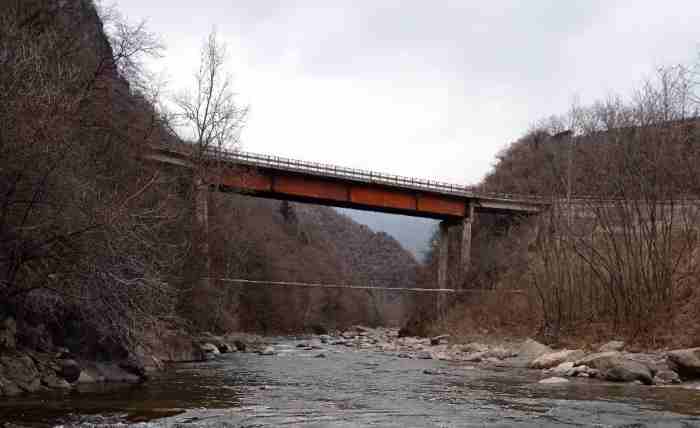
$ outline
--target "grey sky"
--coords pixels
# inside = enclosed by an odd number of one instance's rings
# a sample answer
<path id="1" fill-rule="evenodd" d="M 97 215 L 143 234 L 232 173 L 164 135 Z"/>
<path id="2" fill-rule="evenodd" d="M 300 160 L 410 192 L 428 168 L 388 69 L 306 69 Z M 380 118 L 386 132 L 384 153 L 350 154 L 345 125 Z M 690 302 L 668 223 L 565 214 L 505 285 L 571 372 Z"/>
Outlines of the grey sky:
<path id="1" fill-rule="evenodd" d="M 700 1 L 585 1 L 581 0 L 521 1 L 283 1 L 279 0 L 229 1 L 117 0 L 117 6 L 131 20 L 148 19 L 150 29 L 162 37 L 168 48 L 158 67 L 167 70 L 173 89 L 186 86 L 197 62 L 199 46 L 214 25 L 229 45 L 230 65 L 242 101 L 251 105 L 251 116 L 243 137 L 244 149 L 467 184 L 477 183 L 491 166 L 496 152 L 523 133 L 532 122 L 549 115 L 566 111 L 575 95 L 584 103 L 616 91 L 626 94 L 657 66 L 695 61 L 700 41 Z"/>

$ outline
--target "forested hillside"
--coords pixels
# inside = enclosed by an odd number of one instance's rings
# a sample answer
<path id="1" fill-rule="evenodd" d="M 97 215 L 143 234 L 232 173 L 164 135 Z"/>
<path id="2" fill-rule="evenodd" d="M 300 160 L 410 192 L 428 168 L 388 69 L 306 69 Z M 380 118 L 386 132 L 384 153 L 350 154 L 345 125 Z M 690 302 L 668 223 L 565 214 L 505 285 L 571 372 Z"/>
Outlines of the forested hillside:
<path id="1" fill-rule="evenodd" d="M 201 150 L 213 134 L 217 143 L 236 142 L 247 109 L 236 104 L 230 92 L 222 91 L 205 122 L 224 123 L 223 127 L 181 138 L 178 134 L 187 115 L 169 113 L 160 102 L 163 90 L 142 67 L 143 60 L 160 52 L 160 42 L 140 24 L 131 25 L 114 10 L 98 10 L 91 0 L 47 1 L 15 1 L 0 2 L 0 273 L 0 349 L 36 349 L 50 353 L 58 346 L 80 355 L 122 359 L 138 348 L 147 334 L 153 336 L 170 329 L 188 332 L 245 330 L 285 332 L 358 323 L 379 323 L 402 318 L 402 303 L 396 296 L 339 290 L 285 289 L 263 285 L 240 287 L 219 278 L 412 286 L 418 266 L 413 257 L 387 235 L 374 233 L 329 209 L 287 204 L 201 190 L 202 171 L 166 167 L 144 160 L 143 154 L 156 144 L 188 144 Z M 196 220 L 201 195 L 209 200 L 209 230 L 204 234 Z M 203 70 L 220 70 L 222 58 L 216 49 L 205 51 Z M 202 278 L 202 248 L 211 258 L 210 281 Z M 192 99 L 181 94 L 175 102 L 185 113 Z M 209 88 L 231 89 L 212 78 Z M 199 117 L 191 117 L 189 123 L 196 130 Z M 208 47 L 218 47 L 212 35 Z"/>
<path id="2" fill-rule="evenodd" d="M 538 196 L 552 202 L 551 208 L 538 218 L 513 221 L 482 216 L 476 221 L 471 275 L 465 286 L 492 290 L 478 298 L 471 298 L 472 308 L 466 311 L 463 303 L 456 306 L 452 327 L 465 330 L 477 325 L 536 334 L 549 341 L 599 340 L 606 337 L 625 337 L 646 346 L 677 345 L 698 345 L 700 294 L 700 172 L 700 119 L 693 67 L 664 67 L 630 97 L 612 97 L 588 106 L 573 106 L 569 113 L 543 120 L 500 153 L 493 170 L 478 187 L 487 191 Z M 521 289 L 523 298 L 511 307 L 502 303 L 510 290 Z"/>

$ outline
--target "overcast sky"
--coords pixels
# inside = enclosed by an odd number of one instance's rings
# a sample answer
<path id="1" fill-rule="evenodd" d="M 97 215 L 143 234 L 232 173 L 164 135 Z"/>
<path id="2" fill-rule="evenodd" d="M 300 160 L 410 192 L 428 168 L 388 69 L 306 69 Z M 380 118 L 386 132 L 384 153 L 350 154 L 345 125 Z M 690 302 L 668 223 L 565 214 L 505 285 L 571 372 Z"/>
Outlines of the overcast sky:
<path id="1" fill-rule="evenodd" d="M 214 26 L 229 47 L 230 66 L 241 101 L 252 108 L 243 139 L 244 149 L 465 184 L 476 184 L 492 166 L 495 153 L 522 134 L 534 121 L 553 114 L 565 112 L 576 95 L 585 103 L 615 92 L 627 94 L 658 66 L 696 61 L 700 43 L 700 0 L 560 1 L 427 1 L 351 0 L 346 1 L 218 0 L 117 0 L 118 9 L 130 20 L 147 19 L 149 28 L 163 38 L 167 49 L 158 67 L 167 71 L 172 89 L 189 86 L 203 40 Z"/>

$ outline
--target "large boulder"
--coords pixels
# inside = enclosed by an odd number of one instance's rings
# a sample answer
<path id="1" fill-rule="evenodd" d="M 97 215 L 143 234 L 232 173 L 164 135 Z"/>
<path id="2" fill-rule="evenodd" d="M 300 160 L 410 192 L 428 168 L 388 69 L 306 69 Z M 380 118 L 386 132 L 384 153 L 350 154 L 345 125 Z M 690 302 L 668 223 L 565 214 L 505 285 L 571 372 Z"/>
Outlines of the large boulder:
<path id="1" fill-rule="evenodd" d="M 82 370 L 80 366 L 75 360 L 69 359 L 64 359 L 59 361 L 59 369 L 56 374 L 70 383 L 74 383 L 79 379 L 81 371 Z"/>
<path id="2" fill-rule="evenodd" d="M 608 360 L 609 366 L 604 368 L 600 368 L 599 377 L 609 381 L 618 382 L 628 382 L 639 381 L 646 385 L 650 385 L 654 384 L 654 372 L 647 366 L 639 362 L 625 358 L 613 358 Z"/>
<path id="3" fill-rule="evenodd" d="M 684 380 L 700 379 L 700 347 L 697 348 L 694 348 L 671 351 L 667 353 L 667 362 L 670 368 L 674 371 Z"/>
<path id="4" fill-rule="evenodd" d="M 575 361 L 580 358 L 581 358 L 586 354 L 581 350 L 562 350 L 556 352 L 546 353 L 539 356 L 530 363 L 530 367 L 536 369 L 547 369 L 555 367 L 567 361 Z"/>
<path id="5" fill-rule="evenodd" d="M 598 377 L 609 381 L 618 382 L 628 382 L 639 381 L 644 384 L 649 385 L 654 384 L 654 380 L 655 371 L 646 364 L 625 357 L 620 353 L 616 351 L 611 351 L 589 355 L 575 362 L 575 366 L 587 366 L 598 371 Z"/>
<path id="6" fill-rule="evenodd" d="M 531 360 L 535 359 L 543 354 L 549 353 L 553 352 L 551 348 L 547 346 L 532 339 L 526 339 L 521 345 L 518 353 L 521 357 L 525 357 Z"/>

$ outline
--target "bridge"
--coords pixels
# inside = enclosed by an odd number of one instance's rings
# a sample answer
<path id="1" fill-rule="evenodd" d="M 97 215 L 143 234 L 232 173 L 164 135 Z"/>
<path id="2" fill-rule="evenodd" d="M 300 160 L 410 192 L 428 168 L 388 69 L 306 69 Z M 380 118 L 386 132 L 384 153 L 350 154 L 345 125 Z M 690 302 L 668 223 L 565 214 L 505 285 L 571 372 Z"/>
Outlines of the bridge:
<path id="1" fill-rule="evenodd" d="M 457 289 L 462 283 L 470 261 L 472 220 L 477 213 L 496 213 L 517 216 L 534 215 L 548 208 L 549 203 L 541 199 L 517 197 L 511 195 L 476 192 L 469 187 L 436 181 L 386 174 L 372 171 L 239 151 L 209 150 L 203 152 L 195 159 L 192 147 L 153 147 L 145 157 L 149 160 L 194 170 L 199 165 L 203 165 L 203 189 L 242 193 L 252 196 L 387 213 L 429 218 L 440 220 L 440 244 L 438 259 L 438 288 L 445 288 L 449 285 Z M 206 198 L 198 197 L 198 211 L 206 218 Z"/>

